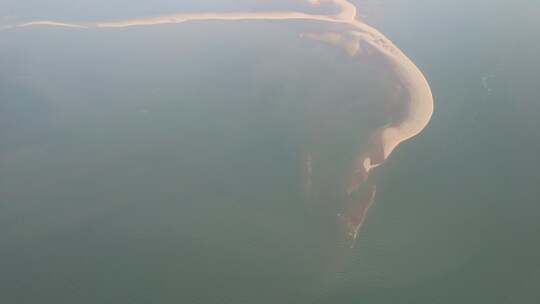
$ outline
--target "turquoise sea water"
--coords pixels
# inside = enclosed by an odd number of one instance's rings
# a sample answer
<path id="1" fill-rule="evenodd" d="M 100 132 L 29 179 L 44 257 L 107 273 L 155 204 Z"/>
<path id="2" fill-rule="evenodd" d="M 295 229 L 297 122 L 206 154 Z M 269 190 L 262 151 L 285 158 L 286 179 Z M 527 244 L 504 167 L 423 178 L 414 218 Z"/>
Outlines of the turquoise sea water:
<path id="1" fill-rule="evenodd" d="M 539 6 L 526 0 L 511 6 L 502 2 L 396 1 L 357 1 L 368 10 L 367 20 L 383 31 L 421 67 L 431 84 L 436 100 L 436 111 L 430 126 L 418 137 L 400 147 L 373 176 L 380 189 L 361 234 L 351 250 L 338 242 L 334 214 L 340 209 L 332 194 L 355 146 L 361 144 L 370 130 L 384 121 L 378 101 L 386 97 L 385 71 L 368 61 L 352 63 L 341 51 L 298 39 L 299 32 L 321 26 L 290 23 L 189 24 L 115 31 L 76 32 L 59 29 L 38 29 L 0 34 L 0 268 L 0 301 L 10 303 L 538 303 L 539 294 L 535 287 L 540 283 L 538 202 L 539 108 L 536 82 L 540 45 L 537 41 Z M 317 187 L 329 203 L 305 204 L 302 161 L 307 150 L 323 155 Z M 358 100 L 361 106 L 350 108 L 350 100 Z"/>

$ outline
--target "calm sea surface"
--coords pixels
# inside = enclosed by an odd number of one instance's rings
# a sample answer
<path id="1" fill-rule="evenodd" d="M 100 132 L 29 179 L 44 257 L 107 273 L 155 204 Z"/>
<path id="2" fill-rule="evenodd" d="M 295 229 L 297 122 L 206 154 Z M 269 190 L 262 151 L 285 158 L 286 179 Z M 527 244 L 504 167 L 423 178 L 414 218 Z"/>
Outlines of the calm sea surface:
<path id="1" fill-rule="evenodd" d="M 436 99 L 436 112 L 430 125 L 420 136 L 402 145 L 373 176 L 379 191 L 360 235 L 351 249 L 340 242 L 336 218 L 342 204 L 332 188 L 345 174 L 357 148 L 363 146 L 371 130 L 386 122 L 380 101 L 389 99 L 388 71 L 372 60 L 351 61 L 343 51 L 299 38 L 299 32 L 326 30 L 325 25 L 294 22 L 187 23 L 182 25 L 110 30 L 31 29 L 0 33 L 0 302 L 11 303 L 500 303 L 540 303 L 540 261 L 540 189 L 540 106 L 538 93 L 540 5 L 532 1 L 451 1 L 357 0 L 365 19 L 390 37 L 426 73 Z M 315 204 L 306 203 L 303 163 L 308 152 L 320 155 L 315 184 L 321 199 Z M 144 9 L 131 8 L 118 18 L 141 15 Z M 13 14 L 22 14 L 25 8 L 11 3 Z M 209 10 L 208 1 L 188 9 Z M 100 13 L 97 9 L 82 17 L 91 19 Z M 30 17 L 41 16 L 37 8 Z M 170 10 L 184 9 L 171 5 Z"/>

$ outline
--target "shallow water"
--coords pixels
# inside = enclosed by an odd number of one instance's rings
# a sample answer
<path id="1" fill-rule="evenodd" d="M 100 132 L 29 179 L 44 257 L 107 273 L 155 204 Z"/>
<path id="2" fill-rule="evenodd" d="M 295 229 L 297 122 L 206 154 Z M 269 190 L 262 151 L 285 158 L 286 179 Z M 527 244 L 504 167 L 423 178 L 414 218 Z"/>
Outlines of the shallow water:
<path id="1" fill-rule="evenodd" d="M 176 303 L 264 303 L 287 302 L 310 303 L 534 303 L 539 296 L 534 287 L 540 280 L 538 236 L 538 134 L 538 95 L 535 89 L 538 43 L 530 38 L 539 27 L 533 11 L 539 6 L 525 1 L 512 8 L 492 2 L 493 11 L 486 11 L 481 2 L 459 6 L 445 1 L 412 3 L 397 1 L 357 1 L 371 8 L 370 21 L 391 37 L 424 70 L 436 96 L 437 112 L 425 133 L 402 146 L 373 175 L 379 186 L 377 199 L 353 248 L 342 245 L 335 214 L 341 210 L 340 183 L 357 148 L 364 144 L 370 131 L 386 122 L 380 100 L 388 100 L 387 71 L 371 59 L 352 63 L 343 51 L 297 37 L 300 32 L 321 28 L 319 24 L 282 23 L 194 24 L 113 31 L 74 32 L 60 29 L 34 29 L 0 34 L 0 110 L 0 229 L 0 299 L 14 303 Z M 316 200 L 306 203 L 302 165 L 307 151 L 315 151 L 321 160 L 315 169 Z M 511 16 L 522 16 L 522 24 L 511 23 Z M 507 43 L 501 43 L 500 33 L 506 34 Z"/>

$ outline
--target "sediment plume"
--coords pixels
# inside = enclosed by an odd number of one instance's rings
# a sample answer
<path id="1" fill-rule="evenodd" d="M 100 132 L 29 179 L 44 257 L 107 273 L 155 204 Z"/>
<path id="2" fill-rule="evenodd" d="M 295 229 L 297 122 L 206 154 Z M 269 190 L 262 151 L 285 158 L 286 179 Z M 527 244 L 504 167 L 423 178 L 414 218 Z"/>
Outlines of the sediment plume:
<path id="1" fill-rule="evenodd" d="M 349 197 L 367 181 L 370 172 L 385 161 L 399 144 L 417 135 L 426 127 L 430 120 L 434 109 L 433 98 L 429 84 L 422 72 L 401 50 L 379 31 L 358 19 L 356 6 L 347 0 L 305 0 L 312 5 L 333 5 L 338 12 L 334 14 L 313 14 L 295 11 L 244 12 L 222 13 L 216 12 L 185 14 L 175 14 L 164 16 L 117 21 L 104 21 L 78 24 L 53 21 L 34 21 L 0 27 L 0 30 L 13 30 L 18 28 L 39 27 L 59 27 L 75 29 L 119 28 L 168 24 L 201 21 L 295 20 L 324 22 L 343 25 L 339 32 L 309 33 L 302 35 L 302 37 L 327 43 L 344 49 L 348 55 L 354 58 L 362 54 L 362 49 L 367 48 L 381 57 L 396 77 L 404 93 L 405 113 L 391 124 L 378 129 L 373 134 L 369 147 L 359 154 L 355 162 L 347 193 Z M 374 185 L 368 194 L 353 203 L 350 209 L 343 212 L 339 216 L 347 229 L 350 236 L 355 239 L 364 221 L 367 211 L 373 202 L 375 194 Z M 309 156 L 305 175 L 312 175 L 312 160 Z M 313 187 L 310 176 L 307 176 L 306 191 Z"/>

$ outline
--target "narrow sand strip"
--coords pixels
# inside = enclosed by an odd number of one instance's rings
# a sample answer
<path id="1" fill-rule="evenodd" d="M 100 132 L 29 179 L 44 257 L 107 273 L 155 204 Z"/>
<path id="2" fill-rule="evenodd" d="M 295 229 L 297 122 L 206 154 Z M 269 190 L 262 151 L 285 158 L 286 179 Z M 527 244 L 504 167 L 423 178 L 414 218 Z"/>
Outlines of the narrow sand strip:
<path id="1" fill-rule="evenodd" d="M 234 21 L 257 20 L 306 20 L 345 24 L 351 27 L 350 33 L 357 38 L 356 41 L 348 41 L 344 46 L 350 55 L 354 55 L 359 47 L 359 43 L 363 42 L 370 45 L 387 59 L 403 86 L 409 94 L 408 107 L 408 113 L 399 124 L 389 126 L 381 132 L 381 139 L 383 146 L 383 154 L 373 158 L 368 166 L 368 170 L 384 161 L 400 143 L 420 133 L 428 123 L 433 112 L 433 99 L 429 85 L 423 74 L 418 68 L 404 53 L 379 31 L 362 22 L 357 19 L 357 8 L 347 0 L 308 0 L 311 4 L 316 5 L 327 3 L 335 5 L 340 11 L 334 15 L 328 15 L 310 14 L 292 11 L 256 12 L 212 13 L 179 14 L 164 16 L 118 21 L 77 24 L 45 20 L 28 22 L 11 26 L 4 26 L 2 30 L 18 28 L 44 26 L 86 29 L 97 28 L 117 28 L 180 23 L 194 21 Z M 339 34 L 335 34 L 334 39 L 338 39 Z M 307 35 L 310 39 L 316 37 Z M 337 40 L 334 44 L 341 44 Z"/>

